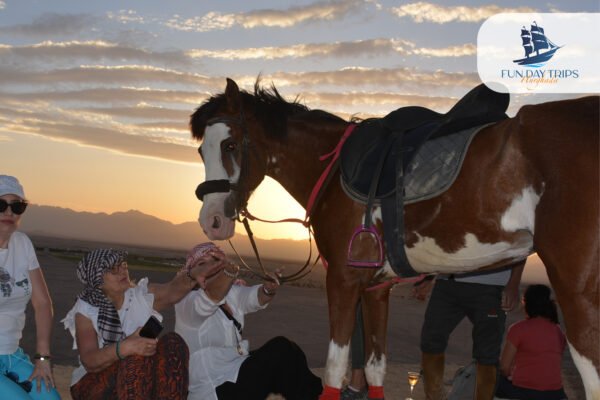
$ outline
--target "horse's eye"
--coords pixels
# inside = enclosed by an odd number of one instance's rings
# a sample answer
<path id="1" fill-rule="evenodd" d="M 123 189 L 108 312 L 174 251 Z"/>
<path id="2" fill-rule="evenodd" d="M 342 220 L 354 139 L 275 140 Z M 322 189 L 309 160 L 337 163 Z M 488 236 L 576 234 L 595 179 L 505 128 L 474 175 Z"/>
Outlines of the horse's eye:
<path id="1" fill-rule="evenodd" d="M 233 152 L 236 148 L 236 143 L 230 142 L 224 146 L 224 151 L 227 152 Z"/>

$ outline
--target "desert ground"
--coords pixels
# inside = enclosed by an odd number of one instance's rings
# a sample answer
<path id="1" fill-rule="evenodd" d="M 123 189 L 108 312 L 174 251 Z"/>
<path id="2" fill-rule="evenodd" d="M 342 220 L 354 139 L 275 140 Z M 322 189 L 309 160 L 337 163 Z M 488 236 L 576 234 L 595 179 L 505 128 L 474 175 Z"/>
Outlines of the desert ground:
<path id="1" fill-rule="evenodd" d="M 252 347 L 258 347 L 274 336 L 283 335 L 297 342 L 305 352 L 310 366 L 318 375 L 322 374 L 326 358 L 328 342 L 328 325 L 326 293 L 324 287 L 324 271 L 319 266 L 308 278 L 296 284 L 283 286 L 270 306 L 265 310 L 248 316 L 244 332 Z M 75 269 L 82 251 L 106 245 L 69 240 L 32 237 L 54 304 L 55 315 L 52 342 L 52 350 L 55 379 L 63 399 L 70 399 L 69 386 L 71 370 L 78 364 L 76 351 L 72 350 L 73 340 L 60 321 L 72 306 L 81 286 L 75 275 Z M 388 371 L 385 382 L 386 399 L 403 400 L 409 395 L 406 372 L 420 369 L 419 335 L 426 303 L 410 297 L 410 286 L 395 286 L 390 297 L 390 311 L 388 329 Z M 185 251 L 129 248 L 131 254 L 146 256 L 150 262 L 140 261 L 138 266 L 130 261 L 130 274 L 135 280 L 147 276 L 151 282 L 167 282 L 174 273 L 151 265 L 157 258 L 174 265 L 183 260 Z M 446 354 L 447 365 L 445 379 L 449 382 L 457 368 L 470 362 L 471 337 L 469 321 L 463 321 L 452 335 Z M 567 350 L 563 363 L 563 377 L 565 388 L 570 399 L 585 399 L 580 377 Z M 30 307 L 27 314 L 27 321 L 21 345 L 29 355 L 35 353 L 35 334 L 33 313 Z M 163 312 L 166 332 L 174 328 L 174 311 Z M 522 309 L 509 313 L 508 324 L 523 319 Z M 418 383 L 413 396 L 415 400 L 424 399 L 422 383 Z M 288 272 L 295 271 L 293 264 L 271 261 L 267 265 L 276 266 L 284 265 Z"/>

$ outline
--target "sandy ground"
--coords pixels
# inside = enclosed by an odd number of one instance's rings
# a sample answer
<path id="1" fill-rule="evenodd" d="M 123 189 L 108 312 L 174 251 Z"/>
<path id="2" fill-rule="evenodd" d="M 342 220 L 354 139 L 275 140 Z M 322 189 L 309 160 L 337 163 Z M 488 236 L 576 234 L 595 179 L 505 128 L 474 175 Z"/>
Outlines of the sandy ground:
<path id="1" fill-rule="evenodd" d="M 326 294 L 322 286 L 322 273 L 315 273 L 304 287 L 283 286 L 275 299 L 268 309 L 248 316 L 244 333 L 252 347 L 258 347 L 274 336 L 283 335 L 297 342 L 306 353 L 309 365 L 321 377 L 326 358 L 328 342 L 328 324 Z M 409 288 L 397 286 L 392 292 L 390 303 L 390 315 L 388 329 L 388 371 L 385 382 L 386 399 L 403 400 L 409 393 L 406 377 L 407 371 L 420 370 L 419 333 L 426 304 L 407 296 Z M 63 399 L 71 399 L 68 390 L 72 368 L 78 364 L 76 352 L 72 348 L 72 338 L 59 322 L 72 306 L 81 287 L 75 276 L 76 261 L 59 258 L 46 251 L 39 251 L 38 255 L 54 302 L 55 316 L 52 343 L 55 379 Z M 445 377 L 448 381 L 459 366 L 469 363 L 471 346 L 470 325 L 464 320 L 453 333 L 446 355 L 447 365 Z M 563 373 L 565 387 L 570 399 L 585 399 L 580 378 L 567 351 L 564 358 Z M 34 353 L 35 332 L 32 309 L 27 312 L 27 322 L 21 345 L 30 354 Z M 137 280 L 147 275 L 152 282 L 166 282 L 173 274 L 162 272 L 131 270 L 131 276 Z M 174 311 L 164 312 L 166 331 L 172 330 L 174 325 Z M 509 314 L 508 323 L 512 323 L 523 318 L 523 311 L 519 310 Z M 418 383 L 413 396 L 415 400 L 424 399 L 422 383 Z"/>

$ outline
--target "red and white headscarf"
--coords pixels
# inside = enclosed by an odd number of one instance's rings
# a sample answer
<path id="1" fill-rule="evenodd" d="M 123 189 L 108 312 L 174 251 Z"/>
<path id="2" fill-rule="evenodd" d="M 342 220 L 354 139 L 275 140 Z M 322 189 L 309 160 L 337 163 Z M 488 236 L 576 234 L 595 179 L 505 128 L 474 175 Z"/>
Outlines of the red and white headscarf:
<path id="1" fill-rule="evenodd" d="M 218 246 L 211 242 L 207 242 L 196 245 L 189 251 L 187 256 L 185 265 L 182 267 L 181 272 L 186 273 L 203 257 L 210 251 L 219 253 L 224 254 L 224 253 Z"/>

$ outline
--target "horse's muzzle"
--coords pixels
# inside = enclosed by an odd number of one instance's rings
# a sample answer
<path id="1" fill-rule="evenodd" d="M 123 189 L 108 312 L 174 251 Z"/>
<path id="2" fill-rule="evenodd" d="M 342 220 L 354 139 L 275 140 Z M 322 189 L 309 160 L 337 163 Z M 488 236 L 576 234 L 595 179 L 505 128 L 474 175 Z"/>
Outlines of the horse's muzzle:
<path id="1" fill-rule="evenodd" d="M 213 193 L 230 193 L 225 200 L 224 205 L 224 216 L 230 219 L 236 219 L 239 211 L 244 207 L 240 202 L 241 195 L 237 190 L 237 184 L 232 184 L 227 180 L 209 180 L 211 181 L 206 181 L 198 185 L 195 192 L 197 198 L 202 201 L 205 195 Z"/>

